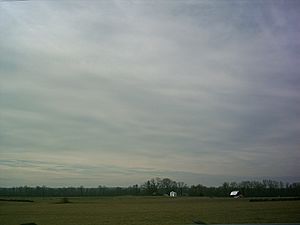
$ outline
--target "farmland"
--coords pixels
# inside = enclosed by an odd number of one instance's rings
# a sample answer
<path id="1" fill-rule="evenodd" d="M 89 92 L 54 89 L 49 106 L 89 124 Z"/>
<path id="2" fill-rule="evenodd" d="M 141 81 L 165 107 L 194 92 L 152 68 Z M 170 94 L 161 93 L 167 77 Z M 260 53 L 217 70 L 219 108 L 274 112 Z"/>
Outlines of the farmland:
<path id="1" fill-rule="evenodd" d="M 300 222 L 300 201 L 277 201 L 255 202 L 249 202 L 249 199 L 210 198 L 192 197 L 171 198 L 166 197 L 83 197 L 73 198 L 69 198 L 70 203 L 61 203 L 61 198 L 30 198 L 35 202 L 16 202 L 0 201 L 0 225 L 17 225 L 28 222 L 34 222 L 39 225 L 122 225 L 162 225 L 191 224 L 193 220 L 201 220 L 207 223 L 295 223 Z"/>

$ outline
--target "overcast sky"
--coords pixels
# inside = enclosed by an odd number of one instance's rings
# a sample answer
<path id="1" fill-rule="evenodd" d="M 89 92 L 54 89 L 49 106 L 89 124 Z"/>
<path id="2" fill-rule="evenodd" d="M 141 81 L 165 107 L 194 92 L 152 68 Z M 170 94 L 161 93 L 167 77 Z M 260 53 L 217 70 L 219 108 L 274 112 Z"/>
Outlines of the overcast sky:
<path id="1" fill-rule="evenodd" d="M 169 1 L 0 1 L 0 186 L 29 185 L 70 186 L 126 185 L 139 184 L 153 177 L 167 177 L 190 184 L 219 185 L 226 181 L 234 181 L 269 178 L 292 182 L 300 181 L 300 13 L 300 1 Z"/>

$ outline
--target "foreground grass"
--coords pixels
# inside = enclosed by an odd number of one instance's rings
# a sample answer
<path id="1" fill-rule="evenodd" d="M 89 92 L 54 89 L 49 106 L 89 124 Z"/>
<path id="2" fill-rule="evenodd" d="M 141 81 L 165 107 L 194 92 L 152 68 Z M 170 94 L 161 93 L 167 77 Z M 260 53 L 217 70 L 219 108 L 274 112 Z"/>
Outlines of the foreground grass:
<path id="1" fill-rule="evenodd" d="M 40 225 L 165 225 L 188 224 L 195 220 L 201 220 L 207 223 L 295 223 L 300 222 L 300 201 L 270 202 L 251 202 L 247 199 L 231 199 L 184 197 L 186 198 L 150 197 L 119 197 L 89 198 L 69 198 L 71 203 L 63 204 L 55 204 L 60 202 L 60 198 L 36 198 L 34 203 L 18 202 L 0 202 L 0 225 L 17 225 L 27 222 L 34 222 Z"/>

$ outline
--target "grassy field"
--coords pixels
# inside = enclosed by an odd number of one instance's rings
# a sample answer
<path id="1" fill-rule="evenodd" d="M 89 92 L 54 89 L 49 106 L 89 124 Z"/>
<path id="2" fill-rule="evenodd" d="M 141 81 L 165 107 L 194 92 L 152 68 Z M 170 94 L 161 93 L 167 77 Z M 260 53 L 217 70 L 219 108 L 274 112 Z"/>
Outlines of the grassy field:
<path id="1" fill-rule="evenodd" d="M 83 198 L 68 198 L 72 203 L 62 204 L 57 204 L 61 198 L 35 198 L 33 203 L 27 202 L 0 202 L 0 225 L 17 225 L 27 222 L 34 222 L 40 225 L 164 225 L 191 224 L 193 220 L 201 220 L 207 223 L 295 223 L 300 222 L 300 201 L 264 202 L 249 202 L 249 199 L 231 199 L 209 198 L 186 197 L 182 198 L 156 197 L 114 197 L 92 198 L 85 197 Z"/>

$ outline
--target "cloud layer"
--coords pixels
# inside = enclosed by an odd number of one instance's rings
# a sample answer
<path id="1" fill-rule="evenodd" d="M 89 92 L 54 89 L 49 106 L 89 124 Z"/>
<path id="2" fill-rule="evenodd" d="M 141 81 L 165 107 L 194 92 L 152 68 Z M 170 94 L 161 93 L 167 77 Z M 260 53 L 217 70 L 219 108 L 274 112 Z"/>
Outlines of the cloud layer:
<path id="1" fill-rule="evenodd" d="M 300 110 L 300 79 L 299 70 L 300 48 L 299 3 L 295 1 L 225 1 L 168 1 L 152 3 L 146 1 L 82 2 L 0 2 L 0 151 L 1 185 L 99 185 L 127 185 L 142 182 L 150 177 L 165 176 L 191 183 L 218 184 L 228 179 L 276 177 L 299 182 Z"/>

